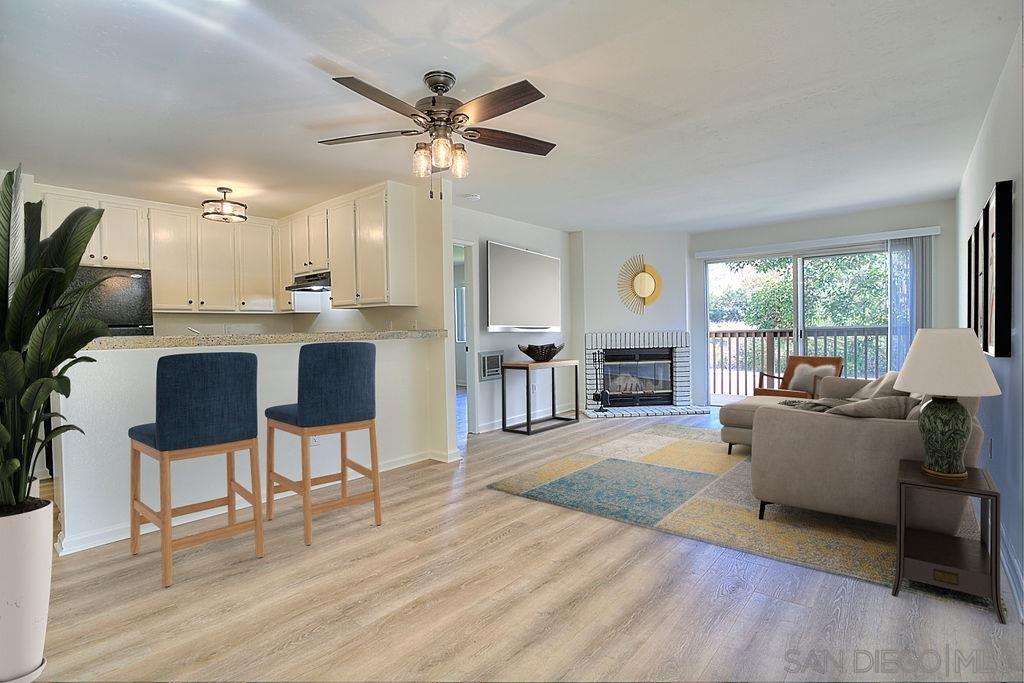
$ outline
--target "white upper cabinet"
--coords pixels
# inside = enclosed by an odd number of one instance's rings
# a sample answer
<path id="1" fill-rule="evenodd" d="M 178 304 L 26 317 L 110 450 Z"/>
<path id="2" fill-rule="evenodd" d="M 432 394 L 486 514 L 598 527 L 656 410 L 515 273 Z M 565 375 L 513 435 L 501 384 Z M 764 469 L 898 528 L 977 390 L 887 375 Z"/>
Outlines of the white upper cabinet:
<path id="1" fill-rule="evenodd" d="M 309 256 L 307 216 L 303 215 L 290 219 L 291 249 L 292 271 L 294 275 L 309 272 Z"/>
<path id="2" fill-rule="evenodd" d="M 330 298 L 332 307 L 354 307 L 358 302 L 355 263 L 356 256 L 355 219 L 355 201 L 345 201 L 328 207 L 329 242 L 331 246 L 331 293 Z"/>
<path id="3" fill-rule="evenodd" d="M 307 222 L 308 236 L 307 240 L 308 250 L 308 270 L 312 272 L 325 271 L 329 266 L 328 241 L 328 216 L 326 208 L 309 213 Z"/>
<path id="4" fill-rule="evenodd" d="M 149 217 L 152 257 L 151 280 L 154 310 L 168 312 L 199 310 L 195 298 L 195 278 L 196 268 L 194 256 L 195 241 L 194 234 L 194 216 L 188 213 L 159 209 L 149 209 Z"/>
<path id="5" fill-rule="evenodd" d="M 42 233 L 44 237 L 53 233 L 73 210 L 83 206 L 104 209 L 104 214 L 85 251 L 81 261 L 82 265 L 133 268 L 149 268 L 149 237 L 145 206 L 141 203 L 127 200 L 105 199 L 103 195 L 81 192 L 43 192 L 42 194 L 44 216 Z"/>
<path id="6" fill-rule="evenodd" d="M 99 206 L 104 212 L 97 232 L 100 240 L 101 265 L 113 267 L 136 268 L 149 268 L 149 238 L 145 210 L 141 206 L 104 200 L 99 200 Z"/>
<path id="7" fill-rule="evenodd" d="M 290 221 L 281 221 L 275 230 L 277 251 L 276 263 L 277 277 L 275 287 L 275 310 L 287 312 L 294 310 L 292 293 L 285 288 L 292 284 L 294 278 L 292 260 L 291 225 Z"/>
<path id="8" fill-rule="evenodd" d="M 337 209 L 333 206 L 329 209 L 332 288 L 332 307 L 339 308 L 378 306 L 417 306 L 416 287 L 416 233 L 413 188 L 390 182 L 355 195 L 351 225 L 345 203 L 339 202 Z M 349 291 L 354 280 L 355 293 Z"/>
<path id="9" fill-rule="evenodd" d="M 210 221 L 199 218 L 198 223 L 198 294 L 200 311 L 236 311 L 239 307 L 236 272 L 235 229 L 231 224 Z"/>
<path id="10" fill-rule="evenodd" d="M 239 257 L 238 261 L 239 311 L 274 312 L 274 283 L 273 230 L 272 225 L 251 220 L 243 223 L 235 225 Z"/>

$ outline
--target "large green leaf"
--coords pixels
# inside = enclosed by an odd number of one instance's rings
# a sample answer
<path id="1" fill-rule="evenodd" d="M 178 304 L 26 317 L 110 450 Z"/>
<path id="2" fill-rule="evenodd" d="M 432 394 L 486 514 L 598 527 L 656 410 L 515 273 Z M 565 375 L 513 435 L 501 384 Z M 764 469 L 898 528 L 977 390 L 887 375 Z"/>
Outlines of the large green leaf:
<path id="1" fill-rule="evenodd" d="M 14 459 L 9 459 L 0 464 L 0 479 L 5 479 L 13 475 L 21 466 L 21 461 Z"/>
<path id="2" fill-rule="evenodd" d="M 58 383 L 54 378 L 48 377 L 43 377 L 34 381 L 25 391 L 20 400 L 20 405 L 23 410 L 29 413 L 34 413 L 42 408 L 49 395 L 59 389 Z"/>
<path id="3" fill-rule="evenodd" d="M 89 362 L 89 363 L 96 362 L 96 359 L 88 356 L 77 356 L 62 366 L 56 375 L 61 376 L 66 375 L 69 369 L 78 363 Z"/>
<path id="4" fill-rule="evenodd" d="M 109 330 L 106 324 L 96 319 L 76 319 L 62 328 L 59 341 L 50 365 L 53 367 L 71 357 L 95 339 L 109 335 Z"/>
<path id="5" fill-rule="evenodd" d="M 76 431 L 84 435 L 84 430 L 73 424 L 66 424 L 55 428 L 43 438 L 38 440 L 35 452 L 37 453 L 44 448 L 46 444 L 65 433 L 72 431 Z"/>
<path id="6" fill-rule="evenodd" d="M 0 354 L 0 397 L 13 398 L 20 396 L 26 382 L 25 368 L 21 354 L 16 351 L 10 350 Z"/>
<path id="7" fill-rule="evenodd" d="M 0 424 L 0 447 L 6 447 L 10 443 L 11 437 L 9 432 L 6 427 L 2 424 Z"/>
<path id="8" fill-rule="evenodd" d="M 61 275 L 61 269 L 37 269 L 27 273 L 20 281 L 11 300 L 4 332 L 7 340 L 12 349 L 21 350 L 27 342 L 31 332 L 38 320 L 45 296 L 52 281 Z"/>
<path id="9" fill-rule="evenodd" d="M 11 201 L 11 214 L 9 222 L 8 239 L 8 270 L 7 297 L 9 302 L 25 271 L 25 245 L 23 182 L 20 164 L 15 172 Z"/>
<path id="10" fill-rule="evenodd" d="M 87 207 L 81 207 L 72 211 L 52 235 L 41 242 L 39 262 L 42 267 L 63 268 L 64 273 L 53 286 L 46 302 L 52 305 L 59 300 L 75 275 L 82 257 L 103 214 L 103 210 Z"/>
<path id="11" fill-rule="evenodd" d="M 25 268 L 27 272 L 36 268 L 38 264 L 39 248 L 41 233 L 41 227 L 42 201 L 25 203 Z"/>
<path id="12" fill-rule="evenodd" d="M 10 247 L 10 235 L 12 212 L 12 204 L 14 195 L 15 171 L 8 171 L 0 185 L 0 312 L 6 315 L 8 296 L 8 282 Z"/>
<path id="13" fill-rule="evenodd" d="M 27 378 L 32 379 L 48 376 L 54 367 L 49 363 L 57 343 L 60 324 L 66 313 L 66 307 L 48 310 L 36 324 L 31 333 L 25 352 L 25 371 Z"/>

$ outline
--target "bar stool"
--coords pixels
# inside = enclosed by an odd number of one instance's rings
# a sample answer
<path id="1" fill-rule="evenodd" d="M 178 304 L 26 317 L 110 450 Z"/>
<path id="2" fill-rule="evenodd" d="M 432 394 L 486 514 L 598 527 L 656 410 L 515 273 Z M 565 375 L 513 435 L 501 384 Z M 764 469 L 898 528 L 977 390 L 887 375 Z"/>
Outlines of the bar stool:
<path id="1" fill-rule="evenodd" d="M 369 343 L 344 342 L 303 345 L 299 354 L 298 403 L 268 407 L 265 412 L 267 419 L 267 519 L 273 519 L 275 493 L 291 490 L 303 497 L 304 544 L 312 544 L 312 520 L 313 514 L 373 500 L 375 524 L 381 525 L 381 503 L 375 419 L 375 346 Z M 340 473 L 312 477 L 309 445 L 311 437 L 336 433 L 340 435 Z M 300 436 L 302 481 L 293 481 L 275 471 L 275 429 Z M 367 428 L 369 434 L 371 465 L 370 469 L 348 459 L 347 433 Z M 312 486 L 341 481 L 341 498 L 312 504 Z M 353 496 L 348 495 L 348 469 L 364 475 L 371 481 L 372 491 Z"/>
<path id="2" fill-rule="evenodd" d="M 257 385 L 257 357 L 250 353 L 194 353 L 160 357 L 157 366 L 156 391 L 156 422 L 131 427 L 128 432 L 131 444 L 131 471 L 130 546 L 133 556 L 139 553 L 140 526 L 144 519 L 160 529 L 164 587 L 172 585 L 172 552 L 210 541 L 249 531 L 255 531 L 255 552 L 257 557 L 263 557 L 264 541 L 260 484 L 256 391 Z M 172 508 L 171 499 L 171 462 L 223 453 L 227 455 L 227 496 Z M 172 534 L 172 517 L 227 505 L 228 526 L 173 539 Z M 143 503 L 140 496 L 140 452 L 160 462 L 160 507 L 157 511 Z M 251 490 L 243 488 L 235 479 L 235 451 L 249 450 Z M 253 505 L 253 520 L 240 522 L 236 519 L 236 494 Z"/>

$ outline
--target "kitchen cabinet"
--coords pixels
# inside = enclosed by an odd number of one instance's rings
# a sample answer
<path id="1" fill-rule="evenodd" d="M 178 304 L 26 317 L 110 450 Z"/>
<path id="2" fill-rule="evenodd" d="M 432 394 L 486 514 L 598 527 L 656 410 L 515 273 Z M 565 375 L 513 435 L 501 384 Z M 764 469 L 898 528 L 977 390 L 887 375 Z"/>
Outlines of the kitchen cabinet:
<path id="1" fill-rule="evenodd" d="M 291 218 L 292 248 L 292 268 L 295 275 L 328 270 L 329 265 L 328 242 L 328 218 L 326 209 L 319 209 Z"/>
<path id="2" fill-rule="evenodd" d="M 194 250 L 195 246 L 194 229 L 194 216 L 188 213 L 161 209 L 149 209 L 149 229 L 151 240 L 151 255 L 152 259 L 151 278 L 154 311 L 177 312 L 193 311 L 198 309 L 195 298 L 196 287 Z"/>
<path id="3" fill-rule="evenodd" d="M 328 207 L 333 308 L 352 308 L 378 306 L 417 306 L 416 285 L 416 232 L 413 188 L 388 181 L 358 194 L 351 200 L 351 213 L 347 202 Z M 349 292 L 353 283 L 355 291 Z"/>
<path id="4" fill-rule="evenodd" d="M 104 214 L 81 259 L 81 265 L 145 269 L 149 267 L 149 233 L 145 205 L 125 200 L 109 199 L 89 193 L 42 192 L 44 217 L 43 236 L 50 236 L 73 210 L 85 206 L 103 209 Z"/>
<path id="5" fill-rule="evenodd" d="M 294 310 L 292 293 L 284 288 L 293 283 L 294 275 L 292 261 L 291 221 L 280 221 L 275 230 L 275 237 L 277 250 L 275 292 L 275 310 L 286 312 Z"/>
<path id="6" fill-rule="evenodd" d="M 197 231 L 198 239 L 198 295 L 200 311 L 236 311 L 239 307 L 237 280 L 235 226 L 218 222 L 214 222 L 199 218 Z"/>
<path id="7" fill-rule="evenodd" d="M 273 228 L 271 224 L 250 220 L 244 223 L 235 224 L 238 254 L 238 273 L 239 311 L 273 312 L 275 308 L 274 271 L 273 246 L 274 242 Z"/>

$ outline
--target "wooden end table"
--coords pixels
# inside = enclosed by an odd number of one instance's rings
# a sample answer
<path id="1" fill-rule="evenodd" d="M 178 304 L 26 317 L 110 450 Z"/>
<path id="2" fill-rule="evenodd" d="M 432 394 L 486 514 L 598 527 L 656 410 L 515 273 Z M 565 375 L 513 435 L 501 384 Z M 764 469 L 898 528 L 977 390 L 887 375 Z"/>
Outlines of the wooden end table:
<path id="1" fill-rule="evenodd" d="M 898 595 L 903 578 L 992 599 L 1000 623 L 1006 623 L 1000 594 L 999 507 L 999 491 L 985 469 L 968 467 L 966 479 L 940 479 L 922 472 L 920 461 L 903 459 L 899 464 L 898 488 L 897 565 L 892 594 Z M 981 541 L 907 527 L 908 497 L 913 489 L 938 491 L 962 496 L 979 498 L 981 510 Z"/>
<path id="2" fill-rule="evenodd" d="M 553 360 L 545 362 L 511 362 L 503 363 L 501 372 L 502 388 L 502 430 L 505 431 L 529 435 L 579 421 L 579 385 L 578 380 L 579 360 Z M 526 422 L 510 426 L 507 422 L 506 387 L 506 370 L 524 370 L 526 374 Z M 531 371 L 543 369 L 551 369 L 551 415 L 535 421 L 532 416 L 531 383 Z M 573 417 L 558 415 L 555 390 L 555 370 L 560 367 L 574 367 L 575 408 Z M 545 423 L 545 427 L 536 430 L 535 425 Z"/>

